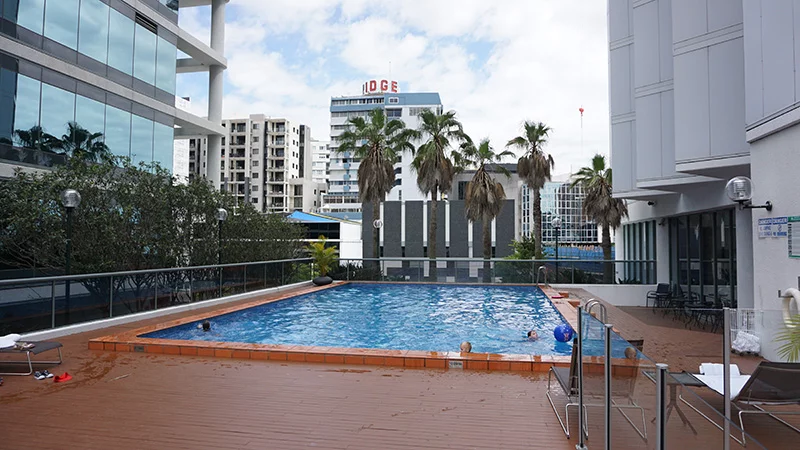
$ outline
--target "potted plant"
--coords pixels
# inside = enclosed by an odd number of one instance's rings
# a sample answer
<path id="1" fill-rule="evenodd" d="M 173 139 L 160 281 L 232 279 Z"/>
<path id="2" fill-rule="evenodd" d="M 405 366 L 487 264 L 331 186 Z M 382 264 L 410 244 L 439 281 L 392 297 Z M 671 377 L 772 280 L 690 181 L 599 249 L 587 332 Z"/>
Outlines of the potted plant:
<path id="1" fill-rule="evenodd" d="M 320 286 L 329 284 L 334 280 L 326 275 L 336 261 L 336 249 L 333 247 L 326 247 L 327 238 L 324 236 L 319 236 L 319 240 L 316 242 L 310 243 L 307 249 L 314 260 L 314 263 L 318 270 L 320 275 L 312 280 L 315 285 Z"/>

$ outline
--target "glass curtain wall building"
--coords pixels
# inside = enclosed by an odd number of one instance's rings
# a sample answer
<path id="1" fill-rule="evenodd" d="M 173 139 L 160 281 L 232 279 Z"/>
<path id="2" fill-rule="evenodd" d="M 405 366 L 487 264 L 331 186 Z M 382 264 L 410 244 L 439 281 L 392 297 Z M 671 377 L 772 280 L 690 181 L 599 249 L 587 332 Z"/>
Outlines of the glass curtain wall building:
<path id="1" fill-rule="evenodd" d="M 542 242 L 547 243 L 555 243 L 556 237 L 556 231 L 552 226 L 552 219 L 559 216 L 562 222 L 558 239 L 560 244 L 595 244 L 599 242 L 598 228 L 596 224 L 585 217 L 582 211 L 585 194 L 582 187 L 578 186 L 571 187 L 568 182 L 547 182 L 540 192 L 541 198 L 542 220 Z M 521 209 L 522 213 L 521 224 L 522 235 L 532 236 L 533 230 L 533 197 L 527 185 L 521 186 Z"/>
<path id="2" fill-rule="evenodd" d="M 73 140 L 77 126 L 102 139 L 112 154 L 131 158 L 134 163 L 158 162 L 163 168 L 172 169 L 173 143 L 176 134 L 218 134 L 222 127 L 175 108 L 176 82 L 179 45 L 184 53 L 201 57 L 212 49 L 195 47 L 182 38 L 177 23 L 178 0 L 146 0 L 135 3 L 145 5 L 136 10 L 128 0 L 0 0 L 2 23 L 0 27 L 0 88 L 3 101 L 0 115 L 0 160 L 24 166 L 53 166 L 66 158 L 58 149 L 61 142 Z M 201 5 L 209 2 L 191 2 Z"/>

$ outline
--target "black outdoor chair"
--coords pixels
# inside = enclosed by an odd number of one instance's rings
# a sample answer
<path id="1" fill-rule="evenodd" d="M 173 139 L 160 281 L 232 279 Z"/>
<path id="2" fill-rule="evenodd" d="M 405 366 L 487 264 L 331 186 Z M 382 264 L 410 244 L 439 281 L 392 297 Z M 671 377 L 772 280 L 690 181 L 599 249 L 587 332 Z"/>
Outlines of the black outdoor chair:
<path id="1" fill-rule="evenodd" d="M 652 299 L 653 304 L 652 306 L 654 314 L 656 308 L 665 307 L 669 302 L 671 295 L 670 285 L 667 283 L 659 283 L 654 291 L 648 291 L 646 299 L 646 308 Z"/>

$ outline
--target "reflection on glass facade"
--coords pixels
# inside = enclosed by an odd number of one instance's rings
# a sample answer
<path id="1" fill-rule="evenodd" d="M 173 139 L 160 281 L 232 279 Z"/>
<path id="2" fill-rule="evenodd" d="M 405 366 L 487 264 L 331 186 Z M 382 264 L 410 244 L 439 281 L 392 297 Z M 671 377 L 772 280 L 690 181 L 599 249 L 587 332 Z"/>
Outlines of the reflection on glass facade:
<path id="1" fill-rule="evenodd" d="M 119 156 L 130 156 L 131 132 L 131 113 L 109 106 L 108 105 L 106 113 L 106 124 L 105 129 L 106 131 L 105 142 L 112 154 Z"/>
<path id="2" fill-rule="evenodd" d="M 79 0 L 64 0 L 52 1 L 47 1 L 45 6 L 44 29 L 44 36 L 49 38 L 73 50 L 77 50 L 78 38 Z"/>
<path id="3" fill-rule="evenodd" d="M 14 72 L 3 68 L 0 71 L 0 105 L 4 105 L 0 109 L 0 143 L 11 143 L 13 132 L 14 95 L 16 90 L 16 78 Z"/>
<path id="4" fill-rule="evenodd" d="M 19 9 L 11 12 L 11 5 L 17 6 L 15 2 L 4 2 L 3 16 L 13 22 L 119 71 L 136 78 L 169 94 L 175 95 L 175 85 L 177 50 L 175 42 L 177 38 L 153 25 L 155 29 L 149 29 L 137 23 L 131 18 L 100 0 L 19 0 Z M 165 0 L 165 6 L 178 4 Z"/>
<path id="5" fill-rule="evenodd" d="M 41 108 L 41 113 L 40 124 L 44 132 L 56 137 L 61 138 L 66 132 L 66 127 L 68 123 L 74 121 L 75 99 L 75 94 L 63 90 L 47 84 L 43 84 L 41 104 L 46 107 Z M 84 128 L 91 129 L 87 123 Z"/>
<path id="6" fill-rule="evenodd" d="M 24 147 L 32 145 L 23 141 L 23 136 L 18 135 L 17 130 L 23 131 L 31 129 L 39 124 L 39 118 L 41 87 L 42 82 L 21 75 L 17 77 L 17 91 L 14 103 L 15 107 L 14 118 L 12 125 L 14 132 L 14 144 L 18 146 Z"/>
<path id="7" fill-rule="evenodd" d="M 133 21 L 115 10 L 111 9 L 109 17 L 109 47 L 111 50 L 108 55 L 108 65 L 128 75 L 133 75 L 134 24 Z"/>
<path id="8" fill-rule="evenodd" d="M 699 299 L 717 307 L 726 306 L 736 307 L 736 277 L 735 212 L 733 209 L 669 218 L 670 262 L 670 278 L 673 285 L 679 285 L 683 292 L 694 292 Z"/>
<path id="9" fill-rule="evenodd" d="M 17 21 L 18 25 L 22 26 L 41 35 L 43 33 L 44 15 L 44 0 L 20 0 L 19 3 L 17 17 Z M 6 19 L 12 19 L 6 15 Z"/>
<path id="10" fill-rule="evenodd" d="M 156 35 L 142 26 L 137 24 L 135 27 L 134 62 L 134 76 L 139 79 L 148 83 L 155 86 L 156 68 L 156 47 L 158 40 Z"/>
<path id="11" fill-rule="evenodd" d="M 108 47 L 109 19 L 109 12 L 110 8 L 104 3 L 99 0 L 82 0 L 80 8 L 80 14 L 78 51 L 100 62 L 107 63 Z"/>
<path id="12" fill-rule="evenodd" d="M 561 218 L 562 225 L 559 231 L 559 243 L 594 244 L 598 243 L 598 227 L 594 222 L 586 219 L 582 211 L 584 195 L 583 188 L 579 186 L 571 187 L 569 183 L 555 182 L 547 182 L 540 191 L 542 216 L 542 242 L 547 243 L 555 243 L 556 231 L 551 224 L 552 220 L 557 216 Z M 532 204 L 533 198 L 528 187 L 523 184 L 521 193 L 523 214 L 522 225 L 522 232 L 529 234 L 533 233 Z"/>
<path id="13" fill-rule="evenodd" d="M 153 122 L 145 118 L 135 115 L 132 116 L 131 139 L 131 151 L 130 156 L 133 163 L 138 164 L 141 162 L 150 162 L 153 158 Z"/>

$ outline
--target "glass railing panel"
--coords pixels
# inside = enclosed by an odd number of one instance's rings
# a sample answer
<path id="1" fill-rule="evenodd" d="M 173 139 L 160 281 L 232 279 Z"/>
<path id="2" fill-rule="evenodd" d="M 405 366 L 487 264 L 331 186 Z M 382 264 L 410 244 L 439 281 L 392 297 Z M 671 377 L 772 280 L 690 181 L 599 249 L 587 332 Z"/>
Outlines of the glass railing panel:
<path id="1" fill-rule="evenodd" d="M 247 292 L 263 289 L 264 287 L 266 276 L 265 278 L 264 264 L 247 264 L 244 269 L 244 291 Z"/>
<path id="2" fill-rule="evenodd" d="M 161 309 L 188 303 L 191 303 L 192 297 L 191 270 L 178 270 L 176 271 L 167 271 L 158 274 L 158 294 L 156 304 L 157 309 Z"/>
<path id="3" fill-rule="evenodd" d="M 110 301 L 111 307 L 111 316 L 116 317 L 148 311 L 158 308 L 157 307 L 158 290 L 162 287 L 156 273 L 146 273 L 144 274 L 138 274 L 120 275 L 113 278 L 113 300 Z M 108 303 L 108 296 L 105 296 Z"/>
<path id="4" fill-rule="evenodd" d="M 220 270 L 217 268 L 208 268 L 206 269 L 191 269 L 189 272 L 192 302 L 198 302 L 219 297 L 220 287 Z"/>
<path id="5" fill-rule="evenodd" d="M 63 282 L 28 282 L 21 284 L 4 285 L 0 287 L 0 337 L 12 333 L 20 334 L 34 330 L 46 329 L 54 326 L 53 307 L 54 301 L 63 298 L 64 290 Z"/>
<path id="6" fill-rule="evenodd" d="M 636 439 L 640 439 L 645 448 L 656 448 L 657 399 L 656 394 L 657 362 L 671 362 L 655 360 L 647 356 L 647 351 L 658 351 L 654 343 L 646 340 L 625 340 L 616 329 L 611 338 L 613 367 L 612 398 L 616 406 L 612 412 L 612 442 L 628 445 Z M 720 429 L 705 418 L 709 418 L 722 427 L 724 421 L 722 397 L 692 375 L 699 372 L 699 368 L 686 366 L 684 359 L 676 356 L 676 360 L 667 369 L 664 406 L 666 448 L 722 448 L 724 436 Z M 737 423 L 729 422 L 732 435 L 742 438 L 742 432 Z M 747 435 L 748 447 L 752 444 L 754 448 L 763 448 L 759 442 Z M 721 353 L 718 357 L 709 356 L 709 362 L 719 362 L 722 358 Z M 638 431 L 642 429 L 646 430 L 646 440 Z M 628 413 L 628 417 L 623 416 L 622 412 Z M 692 349 L 684 349 L 689 354 Z"/>

